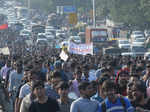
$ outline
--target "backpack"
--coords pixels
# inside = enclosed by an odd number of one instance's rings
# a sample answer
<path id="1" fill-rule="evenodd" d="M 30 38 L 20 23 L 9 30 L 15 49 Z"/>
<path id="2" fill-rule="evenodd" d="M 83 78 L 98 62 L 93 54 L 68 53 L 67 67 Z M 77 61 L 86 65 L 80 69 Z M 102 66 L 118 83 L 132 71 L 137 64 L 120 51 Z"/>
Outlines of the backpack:
<path id="1" fill-rule="evenodd" d="M 126 105 L 126 103 L 123 96 L 118 97 L 120 98 L 120 101 L 124 109 L 124 112 L 127 112 Z M 101 105 L 102 109 L 102 112 L 106 112 L 107 109 L 105 101 L 103 101 Z"/>

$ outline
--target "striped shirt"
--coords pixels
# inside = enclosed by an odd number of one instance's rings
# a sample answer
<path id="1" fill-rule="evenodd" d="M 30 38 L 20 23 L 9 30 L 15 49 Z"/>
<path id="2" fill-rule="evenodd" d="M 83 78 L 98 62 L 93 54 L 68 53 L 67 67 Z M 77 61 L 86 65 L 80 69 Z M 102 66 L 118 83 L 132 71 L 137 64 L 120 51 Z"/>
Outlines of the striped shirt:
<path id="1" fill-rule="evenodd" d="M 106 108 L 106 112 L 124 112 L 124 108 L 122 102 L 121 104 L 120 98 L 117 98 L 117 99 L 116 103 L 111 103 L 108 99 L 107 97 L 105 100 Z M 127 99 L 129 98 L 124 98 L 124 100 L 126 104 L 126 111 L 129 112 L 134 112 L 134 109 L 131 104 L 129 100 Z M 99 112 L 102 112 L 102 104 L 100 104 Z"/>

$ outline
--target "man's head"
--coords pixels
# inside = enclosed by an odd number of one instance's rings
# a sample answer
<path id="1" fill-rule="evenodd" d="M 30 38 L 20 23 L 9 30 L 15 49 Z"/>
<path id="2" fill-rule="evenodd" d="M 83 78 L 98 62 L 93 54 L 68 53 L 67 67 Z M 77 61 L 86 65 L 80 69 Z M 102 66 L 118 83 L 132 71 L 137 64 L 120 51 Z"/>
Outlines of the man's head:
<path id="1" fill-rule="evenodd" d="M 98 83 L 96 81 L 92 81 L 90 84 L 92 85 L 93 89 L 93 95 L 92 96 L 96 94 L 97 92 Z"/>
<path id="2" fill-rule="evenodd" d="M 11 61 L 9 60 L 7 60 L 6 65 L 7 67 L 11 67 Z"/>
<path id="3" fill-rule="evenodd" d="M 97 83 L 98 81 L 98 91 L 100 96 L 101 94 L 101 97 L 105 97 L 105 95 L 104 95 L 102 90 L 102 86 L 105 81 L 110 79 L 110 76 L 107 74 L 103 74 L 98 78 Z"/>
<path id="4" fill-rule="evenodd" d="M 82 70 L 86 79 L 89 77 L 89 66 L 88 65 L 84 65 L 83 68 L 83 70 Z"/>
<path id="5" fill-rule="evenodd" d="M 16 65 L 16 69 L 17 73 L 22 73 L 23 69 L 23 68 L 22 64 L 18 63 Z"/>
<path id="6" fill-rule="evenodd" d="M 108 98 L 110 101 L 115 98 L 115 97 L 117 90 L 116 86 L 118 85 L 114 84 L 116 83 L 111 80 L 107 80 L 103 83 L 102 88 L 103 93 L 107 98 L 108 96 Z"/>
<path id="7" fill-rule="evenodd" d="M 44 82 L 40 81 L 34 81 L 33 85 L 32 86 L 32 90 L 36 97 L 40 99 L 46 95 L 44 86 Z"/>
<path id="8" fill-rule="evenodd" d="M 42 59 L 38 59 L 34 61 L 34 69 L 41 70 L 43 65 L 43 63 Z"/>
<path id="9" fill-rule="evenodd" d="M 93 85 L 88 82 L 84 81 L 86 82 L 81 82 L 78 87 L 81 95 L 82 96 L 86 98 L 90 98 L 93 94 Z"/>
<path id="10" fill-rule="evenodd" d="M 75 72 L 74 76 L 77 81 L 81 81 L 82 73 L 80 68 L 76 68 L 75 71 Z"/>
<path id="11" fill-rule="evenodd" d="M 61 61 L 56 61 L 54 64 L 55 69 L 59 70 L 62 69 L 62 65 Z"/>
<path id="12" fill-rule="evenodd" d="M 34 69 L 32 69 L 28 74 L 28 81 L 31 82 L 37 80 L 43 80 L 41 79 L 42 73 L 41 72 Z"/>
<path id="13" fill-rule="evenodd" d="M 128 82 L 129 78 L 129 73 L 126 71 L 122 71 L 117 75 L 119 75 L 118 82 L 119 86 L 125 88 Z"/>
<path id="14" fill-rule="evenodd" d="M 133 99 L 138 102 L 139 102 L 144 98 L 146 97 L 146 87 L 144 82 L 140 80 L 135 82 L 134 83 L 132 87 L 132 91 Z"/>
<path id="15" fill-rule="evenodd" d="M 133 99 L 132 90 L 133 82 L 129 82 L 127 85 L 127 95 L 129 99 Z"/>
<path id="16" fill-rule="evenodd" d="M 24 67 L 24 73 L 23 80 L 26 82 L 30 81 L 28 79 L 29 74 L 31 69 L 28 67 Z"/>
<path id="17" fill-rule="evenodd" d="M 56 87 L 58 91 L 58 93 L 60 96 L 61 97 L 68 97 L 69 88 L 69 84 L 65 82 L 61 81 Z"/>
<path id="18" fill-rule="evenodd" d="M 142 74 L 142 70 L 143 71 L 142 67 L 138 67 L 140 66 L 136 67 L 135 71 L 138 76 L 139 74 L 139 78 Z"/>

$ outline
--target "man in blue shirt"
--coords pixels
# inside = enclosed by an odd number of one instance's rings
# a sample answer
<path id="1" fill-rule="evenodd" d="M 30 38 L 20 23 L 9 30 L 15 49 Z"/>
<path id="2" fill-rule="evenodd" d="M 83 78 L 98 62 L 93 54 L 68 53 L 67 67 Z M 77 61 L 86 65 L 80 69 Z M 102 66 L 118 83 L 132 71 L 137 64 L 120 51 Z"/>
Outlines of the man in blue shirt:
<path id="1" fill-rule="evenodd" d="M 98 101 L 100 103 L 104 101 L 105 97 L 102 90 L 102 85 L 106 80 L 110 79 L 109 75 L 105 73 L 101 74 L 102 75 L 98 78 L 97 82 L 98 86 L 96 95 L 92 96 L 92 99 L 94 99 Z"/>
<path id="2" fill-rule="evenodd" d="M 103 83 L 102 88 L 102 90 L 106 97 L 107 97 L 100 105 L 99 112 L 107 112 L 105 111 L 110 112 L 134 112 L 134 110 L 130 103 L 130 101 L 128 99 L 121 96 L 119 96 L 116 94 L 117 92 L 116 84 L 112 81 L 111 80 L 107 80 Z"/>

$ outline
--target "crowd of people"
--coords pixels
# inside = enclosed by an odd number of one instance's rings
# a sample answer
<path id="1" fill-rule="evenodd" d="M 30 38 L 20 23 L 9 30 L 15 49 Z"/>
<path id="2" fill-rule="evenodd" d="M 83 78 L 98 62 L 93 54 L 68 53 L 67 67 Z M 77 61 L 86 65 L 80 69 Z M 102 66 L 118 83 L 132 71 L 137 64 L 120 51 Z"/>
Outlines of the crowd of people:
<path id="1" fill-rule="evenodd" d="M 0 75 L 1 79 L 0 90 L 1 94 L 0 99 L 0 103 L 4 112 L 50 112 L 48 111 L 57 112 L 106 112 L 104 111 L 113 112 L 150 112 L 150 63 L 149 59 L 145 59 L 142 57 L 119 56 L 103 55 L 102 54 L 96 55 L 88 55 L 84 56 L 73 54 L 68 54 L 69 57 L 67 61 L 63 61 L 59 56 L 60 50 L 53 48 L 47 48 L 43 51 L 39 52 L 35 52 L 36 49 L 26 53 L 20 53 L 20 48 L 9 46 L 10 51 L 10 55 L 4 56 L 6 55 L 0 54 Z M 4 37 L 11 37 L 6 33 L 1 33 L 1 37 L 7 39 Z M 13 35 L 11 35 L 12 40 L 13 42 Z M 24 46 L 25 48 L 30 46 Z"/>

